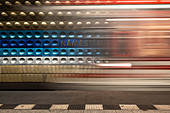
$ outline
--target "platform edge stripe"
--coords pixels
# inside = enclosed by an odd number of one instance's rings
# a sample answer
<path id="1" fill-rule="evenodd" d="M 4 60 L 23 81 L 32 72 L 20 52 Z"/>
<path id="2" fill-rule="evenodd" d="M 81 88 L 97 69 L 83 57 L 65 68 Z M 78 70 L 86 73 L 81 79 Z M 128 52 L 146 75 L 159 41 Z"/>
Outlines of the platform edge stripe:
<path id="1" fill-rule="evenodd" d="M 17 106 L 19 105 L 17 104 L 2 104 L 0 107 L 0 109 L 13 109 Z"/>
<path id="2" fill-rule="evenodd" d="M 64 109 L 62 110 L 67 110 L 69 106 L 69 104 L 52 104 L 52 107 L 51 105 L 50 110 L 58 109 L 59 110 Z"/>
<path id="3" fill-rule="evenodd" d="M 86 104 L 85 106 L 85 110 L 90 110 L 88 109 L 94 110 L 98 109 L 103 110 L 103 105 L 101 104 Z"/>
<path id="4" fill-rule="evenodd" d="M 140 110 L 157 110 L 157 108 L 155 106 L 151 105 L 137 105 Z"/>
<path id="5" fill-rule="evenodd" d="M 159 110 L 170 110 L 170 105 L 152 105 L 155 107 Z"/>
<path id="6" fill-rule="evenodd" d="M 20 104 L 13 109 L 31 109 L 36 105 L 34 104 Z"/>
<path id="7" fill-rule="evenodd" d="M 69 105 L 67 110 L 85 110 L 85 104 L 71 104 Z"/>
<path id="8" fill-rule="evenodd" d="M 123 110 L 139 110 L 139 107 L 135 104 L 119 104 L 120 108 Z"/>
<path id="9" fill-rule="evenodd" d="M 35 109 L 37 110 L 38 109 L 45 109 L 49 110 L 52 105 L 50 104 L 36 104 L 32 109 L 36 110 Z"/>

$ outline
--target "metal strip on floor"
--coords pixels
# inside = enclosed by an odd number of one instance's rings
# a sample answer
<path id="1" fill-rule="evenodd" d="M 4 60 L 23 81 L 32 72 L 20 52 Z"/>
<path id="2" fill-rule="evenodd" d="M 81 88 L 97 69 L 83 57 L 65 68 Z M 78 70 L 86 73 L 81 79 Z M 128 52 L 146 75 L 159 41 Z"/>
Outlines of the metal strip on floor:
<path id="1" fill-rule="evenodd" d="M 37 104 L 31 109 L 50 109 L 51 105 L 45 104 Z"/>
<path id="2" fill-rule="evenodd" d="M 103 109 L 106 110 L 121 110 L 120 106 L 118 105 L 103 105 Z"/>
<path id="3" fill-rule="evenodd" d="M 19 105 L 17 104 L 4 104 L 0 106 L 0 109 L 13 109 L 17 106 Z"/>
<path id="4" fill-rule="evenodd" d="M 157 110 L 157 108 L 152 105 L 137 105 L 140 110 Z"/>
<path id="5" fill-rule="evenodd" d="M 84 110 L 85 109 L 85 105 L 69 105 L 68 110 Z"/>

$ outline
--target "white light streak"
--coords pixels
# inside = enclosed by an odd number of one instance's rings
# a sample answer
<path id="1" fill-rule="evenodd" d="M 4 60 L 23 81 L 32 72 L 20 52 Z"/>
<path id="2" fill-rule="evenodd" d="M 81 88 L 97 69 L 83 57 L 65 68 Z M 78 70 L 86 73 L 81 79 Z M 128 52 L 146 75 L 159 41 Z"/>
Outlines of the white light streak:
<path id="1" fill-rule="evenodd" d="M 98 66 L 109 67 L 131 67 L 133 65 L 130 63 L 111 63 L 113 64 L 109 63 L 111 64 L 98 64 Z"/>
<path id="2" fill-rule="evenodd" d="M 137 19 L 131 18 L 133 19 L 106 19 L 106 21 L 147 21 L 160 20 L 170 20 L 170 18 L 147 18 Z"/>

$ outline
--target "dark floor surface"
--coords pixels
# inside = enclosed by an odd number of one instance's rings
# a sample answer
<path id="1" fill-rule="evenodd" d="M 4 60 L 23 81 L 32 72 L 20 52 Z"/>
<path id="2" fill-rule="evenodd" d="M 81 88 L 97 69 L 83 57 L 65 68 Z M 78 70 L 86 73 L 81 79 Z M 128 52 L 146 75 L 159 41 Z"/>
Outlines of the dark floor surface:
<path id="1" fill-rule="evenodd" d="M 133 91 L 0 91 L 0 103 L 5 104 L 20 104 L 24 103 L 29 104 L 33 103 L 38 104 L 52 104 L 56 103 L 65 104 L 63 103 L 70 104 L 103 104 L 107 105 L 112 104 L 110 105 L 123 104 L 136 104 L 140 105 L 165 104 L 169 104 L 170 106 L 170 92 L 166 92 L 150 91 L 152 92 L 146 91 L 141 91 L 137 92 Z"/>

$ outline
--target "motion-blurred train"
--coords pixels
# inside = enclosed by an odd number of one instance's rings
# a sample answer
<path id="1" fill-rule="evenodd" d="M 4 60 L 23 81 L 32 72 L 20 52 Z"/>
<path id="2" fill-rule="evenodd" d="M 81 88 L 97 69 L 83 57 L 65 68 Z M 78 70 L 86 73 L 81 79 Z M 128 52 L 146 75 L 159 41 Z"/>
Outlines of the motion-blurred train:
<path id="1" fill-rule="evenodd" d="M 0 0 L 0 66 L 1 82 L 39 82 L 72 83 L 104 83 L 108 84 L 117 83 L 115 78 L 168 78 L 170 73 L 169 69 L 170 65 L 170 4 L 170 0 L 89 0 L 76 0 L 66 1 L 60 0 L 56 1 L 50 0 Z"/>

